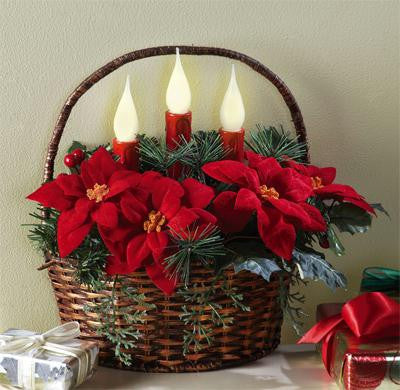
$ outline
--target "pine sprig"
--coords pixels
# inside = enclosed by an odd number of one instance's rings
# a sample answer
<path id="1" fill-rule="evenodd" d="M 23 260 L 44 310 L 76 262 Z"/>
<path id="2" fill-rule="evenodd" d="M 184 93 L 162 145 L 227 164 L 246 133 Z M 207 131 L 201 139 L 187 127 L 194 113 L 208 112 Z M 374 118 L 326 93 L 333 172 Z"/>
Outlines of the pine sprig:
<path id="1" fill-rule="evenodd" d="M 165 259 L 166 269 L 169 270 L 171 278 L 177 278 L 183 281 L 187 286 L 189 282 L 191 263 L 194 259 L 200 260 L 206 267 L 214 260 L 216 256 L 221 256 L 225 254 L 225 248 L 223 242 L 223 238 L 218 228 L 212 225 L 208 225 L 201 232 L 199 226 L 191 228 L 184 232 L 179 232 L 171 231 L 171 236 L 173 243 L 172 247 L 177 250 L 173 254 Z"/>
<path id="2" fill-rule="evenodd" d="M 218 132 L 214 131 L 199 131 L 191 135 L 193 136 L 189 142 L 184 139 L 182 140 L 182 144 L 178 150 L 177 148 L 177 153 L 181 153 L 178 161 L 185 167 L 184 172 L 185 177 L 192 177 L 203 183 L 206 183 L 206 177 L 201 168 L 205 164 L 210 162 L 222 160 L 227 153 L 223 146 Z M 179 150 L 183 148 L 185 152 L 183 153 Z"/>
<path id="3" fill-rule="evenodd" d="M 98 314 L 100 324 L 97 329 L 97 333 L 101 336 L 106 338 L 113 343 L 115 350 L 115 357 L 119 359 L 124 365 L 129 366 L 132 364 L 132 355 L 126 351 L 133 349 L 141 336 L 141 332 L 136 325 L 145 323 L 147 311 L 155 308 L 155 305 L 146 302 L 144 294 L 138 294 L 134 288 L 126 286 L 120 276 L 116 275 L 114 278 L 113 286 L 111 295 L 101 299 L 96 305 L 84 305 L 84 311 Z M 132 311 L 132 306 L 117 306 L 117 299 L 121 301 L 130 301 L 131 304 L 139 306 L 145 309 Z M 125 322 L 129 326 L 116 326 L 117 317 Z M 117 288 L 122 292 L 117 298 Z"/>
<path id="4" fill-rule="evenodd" d="M 298 137 L 293 137 L 281 127 L 279 130 L 274 127 L 268 127 L 257 125 L 257 130 L 250 133 L 250 141 L 245 141 L 247 146 L 256 153 L 268 157 L 274 157 L 279 161 L 283 161 L 288 158 L 298 161 L 303 161 L 307 153 L 306 144 L 298 141 Z"/>
<path id="5" fill-rule="evenodd" d="M 86 285 L 92 289 L 97 290 L 103 288 L 103 274 L 109 253 L 102 240 L 96 227 L 94 227 L 79 247 L 71 253 L 70 257 L 77 260 L 76 267 L 76 277 L 79 282 Z M 53 209 L 47 209 L 48 213 L 48 218 L 42 216 L 43 208 L 39 207 L 37 212 L 29 214 L 34 218 L 40 222 L 36 223 L 22 225 L 30 227 L 28 237 L 39 251 L 44 252 L 54 257 L 59 257 L 57 242 L 57 224 L 59 212 Z"/>
<path id="6" fill-rule="evenodd" d="M 168 170 L 177 162 L 182 159 L 185 155 L 189 154 L 190 146 L 186 141 L 183 136 L 179 142 L 176 143 L 180 145 L 176 150 L 169 150 L 164 139 L 160 140 L 154 137 L 148 137 L 144 135 L 139 135 L 140 141 L 139 151 L 142 171 L 151 170 L 157 171 L 166 176 L 168 176 Z"/>

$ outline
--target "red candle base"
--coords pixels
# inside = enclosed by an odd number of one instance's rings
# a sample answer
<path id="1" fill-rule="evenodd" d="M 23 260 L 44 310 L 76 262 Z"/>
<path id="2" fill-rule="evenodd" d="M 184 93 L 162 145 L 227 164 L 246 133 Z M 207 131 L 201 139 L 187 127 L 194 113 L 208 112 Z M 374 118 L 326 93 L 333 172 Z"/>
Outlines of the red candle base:
<path id="1" fill-rule="evenodd" d="M 227 131 L 221 128 L 219 131 L 220 136 L 224 147 L 227 152 L 225 159 L 240 161 L 243 161 L 244 157 L 244 139 L 245 131 L 243 128 L 238 131 Z"/>
<path id="2" fill-rule="evenodd" d="M 191 111 L 183 114 L 177 114 L 166 111 L 165 115 L 166 125 L 166 145 L 169 150 L 173 150 L 177 148 L 183 136 L 186 141 L 190 141 L 191 135 L 191 127 L 192 115 Z M 170 176 L 176 179 L 180 177 L 182 172 L 182 168 L 179 164 L 175 164 L 169 171 Z"/>
<path id="3" fill-rule="evenodd" d="M 165 113 L 166 127 L 166 141 L 167 147 L 171 150 L 176 149 L 182 136 L 188 141 L 190 140 L 191 136 L 191 127 L 192 115 L 191 110 L 184 114 L 175 114 L 168 111 Z"/>
<path id="4" fill-rule="evenodd" d="M 118 141 L 115 137 L 113 140 L 113 154 L 120 156 L 119 162 L 126 168 L 130 170 L 139 171 L 139 152 L 138 148 L 139 144 L 139 140 L 136 140 L 128 142 L 124 142 Z"/>

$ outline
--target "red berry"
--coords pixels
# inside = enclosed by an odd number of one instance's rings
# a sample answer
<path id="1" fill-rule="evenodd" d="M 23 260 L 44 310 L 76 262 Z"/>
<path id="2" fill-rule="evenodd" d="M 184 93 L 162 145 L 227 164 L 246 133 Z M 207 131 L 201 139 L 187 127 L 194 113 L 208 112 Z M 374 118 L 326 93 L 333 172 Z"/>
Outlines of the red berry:
<path id="1" fill-rule="evenodd" d="M 85 155 L 81 148 L 80 150 L 79 148 L 77 149 L 75 149 L 72 153 L 72 155 L 75 160 L 76 164 L 79 164 L 84 160 L 85 156 Z"/>
<path id="2" fill-rule="evenodd" d="M 71 168 L 75 167 L 77 163 L 73 155 L 71 154 L 67 154 L 64 158 L 64 163 L 67 167 Z"/>
<path id="3" fill-rule="evenodd" d="M 327 238 L 323 238 L 319 240 L 319 244 L 322 248 L 327 249 L 331 246 L 330 245 L 329 242 Z"/>

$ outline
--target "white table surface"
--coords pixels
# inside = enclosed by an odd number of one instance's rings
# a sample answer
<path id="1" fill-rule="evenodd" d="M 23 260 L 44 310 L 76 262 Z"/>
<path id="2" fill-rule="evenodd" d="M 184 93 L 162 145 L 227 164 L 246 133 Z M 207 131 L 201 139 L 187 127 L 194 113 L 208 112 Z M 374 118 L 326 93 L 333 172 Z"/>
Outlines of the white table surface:
<path id="1" fill-rule="evenodd" d="M 281 346 L 272 354 L 254 362 L 239 367 L 221 370 L 197 373 L 145 373 L 111 369 L 100 367 L 92 379 L 78 388 L 94 390 L 96 389 L 119 390 L 133 389 L 138 390 L 232 390 L 236 389 L 245 390 L 261 390 L 268 389 L 291 390 L 324 390 L 337 389 L 337 387 L 324 368 L 320 357 L 313 347 L 288 345 L 289 346 Z"/>

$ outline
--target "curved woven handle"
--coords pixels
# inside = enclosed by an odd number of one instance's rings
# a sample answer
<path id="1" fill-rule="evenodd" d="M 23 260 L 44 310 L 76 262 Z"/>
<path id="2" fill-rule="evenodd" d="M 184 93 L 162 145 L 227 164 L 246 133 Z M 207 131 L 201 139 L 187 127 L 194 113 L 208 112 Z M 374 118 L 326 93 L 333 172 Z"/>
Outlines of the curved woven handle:
<path id="1" fill-rule="evenodd" d="M 44 171 L 43 181 L 48 181 L 53 179 L 54 167 L 54 161 L 57 154 L 59 143 L 67 121 L 73 108 L 83 94 L 89 90 L 96 83 L 115 70 L 127 63 L 146 58 L 156 56 L 175 54 L 177 47 L 179 48 L 181 54 L 194 55 L 209 55 L 225 57 L 237 60 L 247 65 L 255 71 L 263 76 L 275 86 L 281 95 L 289 110 L 300 142 L 307 143 L 306 131 L 302 115 L 298 105 L 292 93 L 281 79 L 265 66 L 256 60 L 248 56 L 238 52 L 222 48 L 190 46 L 163 46 L 143 49 L 131 52 L 121 56 L 111 61 L 94 72 L 79 85 L 70 95 L 66 101 L 58 117 L 48 148 Z M 307 162 L 309 159 L 307 146 Z"/>

